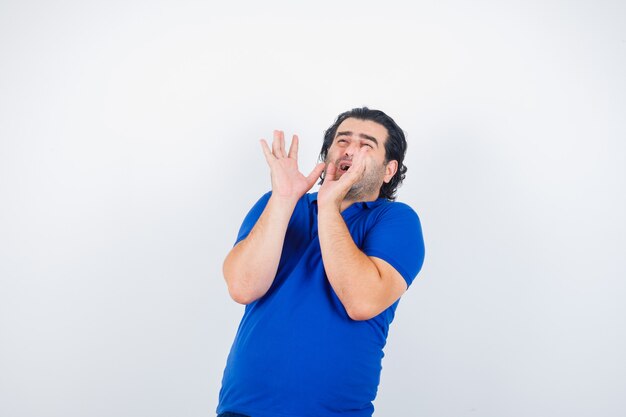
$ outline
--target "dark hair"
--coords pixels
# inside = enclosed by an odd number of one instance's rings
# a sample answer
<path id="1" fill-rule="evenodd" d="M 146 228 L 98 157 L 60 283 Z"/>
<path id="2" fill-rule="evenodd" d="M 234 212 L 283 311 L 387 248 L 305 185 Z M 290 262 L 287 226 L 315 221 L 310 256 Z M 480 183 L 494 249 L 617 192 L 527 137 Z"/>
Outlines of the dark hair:
<path id="1" fill-rule="evenodd" d="M 320 153 L 319 157 L 322 162 L 326 160 L 328 150 L 332 144 L 338 127 L 345 119 L 352 118 L 373 121 L 385 127 L 388 133 L 385 143 L 385 164 L 392 160 L 396 160 L 398 164 L 398 168 L 396 173 L 389 182 L 382 185 L 379 194 L 379 198 L 384 198 L 391 201 L 395 200 L 395 194 L 398 187 L 400 186 L 406 175 L 407 168 L 403 163 L 406 152 L 407 146 L 405 135 L 401 128 L 397 125 L 393 119 L 380 110 L 374 110 L 366 107 L 355 108 L 339 115 L 333 125 L 325 131 L 323 144 Z M 323 173 L 320 180 L 323 182 Z"/>

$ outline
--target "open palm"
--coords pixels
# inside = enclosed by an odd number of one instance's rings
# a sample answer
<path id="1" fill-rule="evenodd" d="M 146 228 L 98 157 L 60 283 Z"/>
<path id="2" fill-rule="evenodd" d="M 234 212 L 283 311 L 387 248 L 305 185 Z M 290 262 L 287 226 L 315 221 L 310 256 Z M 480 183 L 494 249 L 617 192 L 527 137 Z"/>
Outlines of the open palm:
<path id="1" fill-rule="evenodd" d="M 308 191 L 312 188 L 324 169 L 324 163 L 319 163 L 307 177 L 299 171 L 297 159 L 298 147 L 298 135 L 293 135 L 288 154 L 285 150 L 285 145 L 284 132 L 275 130 L 271 150 L 266 141 L 261 138 L 261 144 L 267 162 L 270 168 L 273 195 L 283 198 L 287 198 L 297 200 Z"/>

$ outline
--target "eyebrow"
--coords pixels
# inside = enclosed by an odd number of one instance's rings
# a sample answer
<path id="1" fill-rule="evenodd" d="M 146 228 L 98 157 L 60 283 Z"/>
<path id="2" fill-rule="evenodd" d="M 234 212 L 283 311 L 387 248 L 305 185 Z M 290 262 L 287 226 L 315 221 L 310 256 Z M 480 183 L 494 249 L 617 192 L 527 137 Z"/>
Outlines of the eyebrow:
<path id="1" fill-rule="evenodd" d="M 358 136 L 364 139 L 369 140 L 373 142 L 377 145 L 378 145 L 378 143 L 377 139 L 369 135 L 367 135 L 362 133 L 358 135 Z M 337 133 L 336 137 L 343 136 L 352 136 L 354 132 L 350 131 L 343 131 Z"/>

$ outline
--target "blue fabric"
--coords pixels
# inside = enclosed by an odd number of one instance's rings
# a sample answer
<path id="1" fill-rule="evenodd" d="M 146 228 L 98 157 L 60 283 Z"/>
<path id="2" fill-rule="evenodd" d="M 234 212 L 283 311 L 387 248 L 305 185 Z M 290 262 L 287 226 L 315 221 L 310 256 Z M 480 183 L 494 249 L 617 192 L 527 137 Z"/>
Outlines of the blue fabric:
<path id="1" fill-rule="evenodd" d="M 247 305 L 228 358 L 223 377 L 217 412 L 231 411 L 258 417 L 333 417 L 338 416 L 371 417 L 380 376 L 383 349 L 398 302 L 370 320 L 356 321 L 350 319 L 325 275 L 318 236 L 316 193 L 304 195 L 297 204 L 288 227 L 277 274 L 268 292 L 261 298 Z M 406 204 L 379 199 L 373 202 L 355 203 L 341 213 L 356 244 L 365 254 L 383 259 L 393 266 L 410 285 L 421 268 L 424 257 L 424 247 L 420 222 L 416 213 Z M 258 220 L 270 197 L 269 192 L 257 202 L 246 217 L 239 232 L 237 243 L 245 238 Z"/>

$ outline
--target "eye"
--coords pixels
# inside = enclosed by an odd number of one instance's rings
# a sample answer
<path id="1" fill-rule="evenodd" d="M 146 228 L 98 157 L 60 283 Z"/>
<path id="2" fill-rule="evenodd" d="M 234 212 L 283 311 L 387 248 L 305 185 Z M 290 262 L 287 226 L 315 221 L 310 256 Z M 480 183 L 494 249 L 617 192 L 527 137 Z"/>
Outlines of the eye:
<path id="1" fill-rule="evenodd" d="M 337 143 L 347 143 L 347 140 L 343 139 L 339 139 L 338 138 Z"/>
<path id="2" fill-rule="evenodd" d="M 363 143 L 362 146 L 363 147 L 368 147 L 369 149 L 373 149 L 373 146 L 371 144 L 367 143 Z"/>

